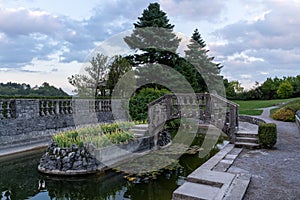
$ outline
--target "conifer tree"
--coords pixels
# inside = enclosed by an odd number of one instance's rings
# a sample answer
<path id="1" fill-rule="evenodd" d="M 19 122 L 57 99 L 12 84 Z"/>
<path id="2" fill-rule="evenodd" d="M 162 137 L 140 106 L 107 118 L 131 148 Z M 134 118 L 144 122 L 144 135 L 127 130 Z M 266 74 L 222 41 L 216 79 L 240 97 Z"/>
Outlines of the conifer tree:
<path id="1" fill-rule="evenodd" d="M 138 18 L 138 22 L 134 24 L 134 29 L 132 34 L 124 38 L 125 42 L 129 45 L 130 48 L 137 50 L 141 50 L 145 53 L 130 56 L 132 61 L 135 65 L 147 63 L 157 63 L 164 64 L 170 66 L 174 66 L 177 56 L 176 51 L 179 45 L 180 40 L 173 32 L 174 25 L 170 24 L 168 19 L 166 13 L 161 10 L 159 3 L 150 3 L 147 9 L 144 10 L 141 17 Z"/>
<path id="2" fill-rule="evenodd" d="M 223 67 L 213 62 L 214 57 L 210 57 L 206 54 L 210 51 L 206 49 L 205 50 L 206 45 L 199 32 L 196 28 L 191 38 L 190 43 L 188 46 L 188 50 L 185 51 L 185 57 L 190 64 L 192 64 L 195 69 L 196 77 L 198 86 L 202 91 L 200 92 L 208 91 L 207 84 L 213 85 L 218 81 L 219 81 L 221 77 L 219 74 L 220 74 L 220 69 Z"/>

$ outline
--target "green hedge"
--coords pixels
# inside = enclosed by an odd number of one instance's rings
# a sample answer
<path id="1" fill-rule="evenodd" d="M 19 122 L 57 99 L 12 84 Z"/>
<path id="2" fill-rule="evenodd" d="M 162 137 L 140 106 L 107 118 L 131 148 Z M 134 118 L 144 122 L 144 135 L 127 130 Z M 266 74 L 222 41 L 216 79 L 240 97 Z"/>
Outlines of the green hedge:
<path id="1" fill-rule="evenodd" d="M 165 89 L 164 89 L 145 88 L 141 90 L 135 95 L 130 99 L 129 107 L 130 115 L 133 121 L 134 120 L 147 120 L 148 118 L 148 104 L 166 94 L 168 94 L 171 92 Z"/>
<path id="2" fill-rule="evenodd" d="M 277 140 L 277 128 L 275 123 L 260 123 L 259 126 L 258 132 L 258 136 L 259 140 L 258 141 L 263 147 L 267 148 L 271 148 L 276 144 Z"/>

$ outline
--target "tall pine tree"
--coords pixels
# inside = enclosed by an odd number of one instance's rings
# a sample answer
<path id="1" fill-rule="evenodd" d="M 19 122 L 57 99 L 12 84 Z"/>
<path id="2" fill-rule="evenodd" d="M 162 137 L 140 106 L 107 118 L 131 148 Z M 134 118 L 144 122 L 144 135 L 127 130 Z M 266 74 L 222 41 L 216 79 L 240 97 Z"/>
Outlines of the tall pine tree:
<path id="1" fill-rule="evenodd" d="M 177 57 L 176 51 L 179 45 L 180 40 L 173 32 L 174 25 L 170 24 L 168 19 L 166 13 L 161 10 L 159 3 L 150 3 L 147 9 L 144 10 L 141 17 L 138 18 L 138 22 L 134 24 L 134 29 L 132 34 L 124 38 L 125 42 L 129 45 L 130 48 L 137 50 L 141 50 L 145 53 L 129 56 L 135 65 L 147 63 L 158 63 L 167 65 L 173 67 Z"/>
<path id="2" fill-rule="evenodd" d="M 213 62 L 214 57 L 210 57 L 206 54 L 210 51 L 206 49 L 205 50 L 206 45 L 199 32 L 196 28 L 191 38 L 190 43 L 188 46 L 188 50 L 185 51 L 185 57 L 187 61 L 191 64 L 192 64 L 195 69 L 197 84 L 201 91 L 202 92 L 208 92 L 208 88 L 207 85 L 209 84 L 210 86 L 214 85 L 218 82 L 219 82 L 221 78 L 220 73 L 220 69 L 223 67 Z"/>

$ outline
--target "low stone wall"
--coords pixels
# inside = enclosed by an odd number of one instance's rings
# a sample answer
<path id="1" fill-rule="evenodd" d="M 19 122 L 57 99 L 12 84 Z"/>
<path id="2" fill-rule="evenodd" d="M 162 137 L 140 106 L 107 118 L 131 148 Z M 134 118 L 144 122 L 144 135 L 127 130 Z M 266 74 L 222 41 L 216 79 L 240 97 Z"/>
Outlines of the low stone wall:
<path id="1" fill-rule="evenodd" d="M 243 122 L 247 122 L 252 124 L 259 125 L 259 123 L 265 123 L 267 122 L 263 120 L 258 118 L 246 115 L 239 115 L 239 121 Z"/>
<path id="2" fill-rule="evenodd" d="M 146 137 L 138 138 L 138 139 L 131 141 L 126 144 L 118 144 L 98 149 L 92 145 L 88 145 L 88 151 L 92 153 L 91 154 L 95 156 L 96 159 L 105 165 L 112 165 L 125 159 L 129 157 L 134 153 L 142 152 L 144 151 L 151 150 L 154 146 L 154 136 L 148 136 Z"/>
<path id="3" fill-rule="evenodd" d="M 148 137 L 139 138 L 135 140 L 129 142 L 125 144 L 120 144 L 112 145 L 102 148 L 97 149 L 94 145 L 90 144 L 83 147 L 79 147 L 76 145 L 66 148 L 60 148 L 53 142 L 50 144 L 45 153 L 40 160 L 38 168 L 39 171 L 46 174 L 57 175 L 63 175 L 68 176 L 90 174 L 103 171 L 109 167 L 130 158 L 134 156 L 134 153 L 141 153 L 150 150 L 154 147 L 154 136 L 146 136 Z"/>
<path id="4" fill-rule="evenodd" d="M 299 130 L 299 134 L 300 132 L 300 111 L 299 109 L 296 113 L 295 118 L 296 124 Z"/>
<path id="5" fill-rule="evenodd" d="M 60 148 L 53 142 L 48 148 L 46 152 L 42 157 L 39 164 L 38 170 L 43 173 L 55 175 L 79 175 L 95 173 L 100 163 L 89 153 L 85 147 L 78 147 L 76 144 L 71 147 L 67 148 Z"/>
<path id="6" fill-rule="evenodd" d="M 79 125 L 99 123 L 100 122 L 110 122 L 114 119 L 111 110 L 111 104 L 110 100 L 88 100 L 82 99 L 76 100 L 68 99 L 70 100 L 52 99 L 47 100 L 35 99 L 0 99 L 0 149 L 7 148 L 14 146 L 23 145 L 30 143 L 49 140 L 52 134 L 72 128 Z"/>

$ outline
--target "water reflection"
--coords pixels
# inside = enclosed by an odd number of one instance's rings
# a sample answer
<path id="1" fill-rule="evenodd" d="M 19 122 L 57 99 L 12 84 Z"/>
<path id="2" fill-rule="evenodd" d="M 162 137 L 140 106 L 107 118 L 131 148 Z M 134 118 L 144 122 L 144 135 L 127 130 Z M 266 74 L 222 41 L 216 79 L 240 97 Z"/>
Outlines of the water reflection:
<path id="1" fill-rule="evenodd" d="M 206 158 L 201 159 L 197 155 L 185 155 L 181 156 L 179 162 L 182 167 L 172 171 L 166 171 L 156 178 L 158 180 L 150 180 L 147 182 L 140 182 L 136 181 L 136 183 L 129 182 L 124 179 L 122 174 L 109 171 L 104 175 L 102 174 L 77 177 L 57 177 L 49 176 L 38 173 L 37 168 L 39 160 L 45 150 L 43 149 L 7 157 L 0 158 L 0 190 L 1 200 L 8 199 L 14 200 L 25 199 L 78 199 L 101 200 L 141 200 L 162 200 L 171 199 L 172 193 L 178 186 L 184 184 L 184 178 L 195 169 L 217 152 L 217 150 L 213 150 Z"/>

